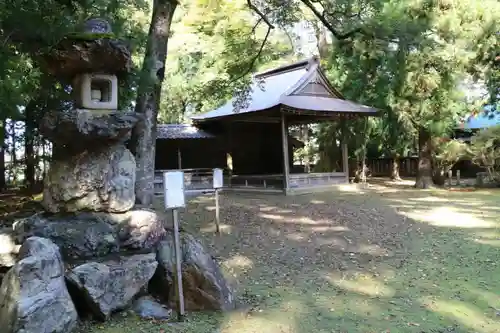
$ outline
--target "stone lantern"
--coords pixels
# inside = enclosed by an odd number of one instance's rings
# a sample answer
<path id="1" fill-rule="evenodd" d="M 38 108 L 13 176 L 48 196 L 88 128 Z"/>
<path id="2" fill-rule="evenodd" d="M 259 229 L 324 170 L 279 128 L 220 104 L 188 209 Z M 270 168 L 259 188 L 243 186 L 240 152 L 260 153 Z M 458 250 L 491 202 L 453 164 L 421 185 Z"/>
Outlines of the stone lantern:
<path id="1" fill-rule="evenodd" d="M 115 38 L 108 22 L 102 19 L 94 18 L 85 22 L 80 32 L 70 34 L 59 43 L 52 52 L 44 57 L 46 70 L 64 84 L 72 87 L 73 108 L 66 110 L 48 110 L 40 125 L 41 133 L 54 143 L 53 161 L 45 181 L 43 203 L 46 210 L 52 212 L 101 211 L 117 213 L 126 211 L 132 208 L 135 202 L 135 159 L 124 143 L 130 136 L 132 129 L 143 117 L 132 111 L 118 111 L 118 82 L 128 74 L 131 64 L 131 53 L 123 42 Z"/>
<path id="2" fill-rule="evenodd" d="M 65 86 L 72 86 L 73 104 L 61 102 L 60 108 L 46 111 L 39 126 L 41 134 L 53 143 L 53 154 L 49 170 L 45 177 L 42 205 L 45 211 L 14 222 L 11 238 L 20 246 L 18 253 L 10 255 L 14 262 L 0 284 L 0 332 L 5 333 L 70 333 L 75 331 L 79 317 L 107 320 L 113 313 L 124 310 L 133 303 L 138 315 L 150 317 L 151 312 L 145 313 L 142 308 L 152 309 L 161 320 L 171 315 L 162 305 L 143 297 L 146 291 L 167 304 L 174 303 L 172 281 L 173 272 L 170 257 L 174 236 L 162 214 L 148 208 L 135 206 L 135 191 L 136 163 L 134 157 L 124 144 L 136 124 L 144 119 L 141 115 L 129 110 L 117 111 L 118 82 L 128 73 L 130 65 L 130 52 L 122 42 L 114 38 L 107 22 L 101 19 L 93 19 L 86 22 L 82 33 L 69 35 L 43 57 L 45 69 Z M 200 309 L 229 310 L 234 308 L 234 298 L 218 265 L 194 237 L 183 232 L 182 239 L 187 274 L 185 295 L 187 309 Z"/>

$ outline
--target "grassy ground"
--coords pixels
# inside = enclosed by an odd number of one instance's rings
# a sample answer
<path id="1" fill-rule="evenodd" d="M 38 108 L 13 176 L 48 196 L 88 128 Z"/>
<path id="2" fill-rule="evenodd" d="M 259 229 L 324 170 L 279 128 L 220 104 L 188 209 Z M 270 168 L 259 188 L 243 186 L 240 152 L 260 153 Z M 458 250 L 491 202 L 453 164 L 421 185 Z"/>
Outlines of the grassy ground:
<path id="1" fill-rule="evenodd" d="M 380 184 L 362 189 L 347 187 L 329 193 L 288 197 L 225 194 L 222 198 L 222 232 L 219 237 L 214 234 L 214 204 L 210 198 L 195 199 L 181 215 L 183 226 L 203 239 L 220 262 L 239 296 L 250 307 L 227 314 L 191 314 L 186 322 L 178 325 L 158 322 L 140 321 L 132 315 L 117 315 L 112 322 L 95 326 L 84 331 L 105 333 L 150 332 L 292 333 L 313 332 L 427 332 L 472 332 L 487 333 L 500 332 L 500 220 L 500 192 L 495 190 L 469 192 L 434 190 L 418 191 L 401 184 Z"/>

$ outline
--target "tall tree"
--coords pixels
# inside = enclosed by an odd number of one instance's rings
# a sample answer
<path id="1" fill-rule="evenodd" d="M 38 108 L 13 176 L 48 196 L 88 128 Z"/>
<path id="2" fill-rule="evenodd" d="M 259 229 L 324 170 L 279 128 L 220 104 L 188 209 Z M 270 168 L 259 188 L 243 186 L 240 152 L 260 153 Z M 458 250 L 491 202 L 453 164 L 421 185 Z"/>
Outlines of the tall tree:
<path id="1" fill-rule="evenodd" d="M 143 64 L 139 89 L 136 101 L 135 111 L 144 115 L 144 121 L 137 125 L 133 130 L 130 146 L 135 156 L 137 165 L 136 188 L 136 201 L 141 204 L 146 205 L 152 204 L 154 192 L 154 170 L 157 116 L 160 103 L 162 86 L 165 73 L 165 63 L 167 55 L 167 49 L 173 15 L 178 4 L 176 0 L 154 0 L 145 56 Z"/>
<path id="2" fill-rule="evenodd" d="M 330 75 L 348 98 L 371 104 L 397 116 L 397 120 L 386 123 L 394 130 L 393 126 L 401 126 L 419 136 L 419 166 L 416 187 L 426 188 L 432 185 L 432 137 L 442 135 L 452 128 L 463 111 L 459 84 L 465 77 L 465 68 L 475 52 L 471 46 L 490 24 L 498 19 L 498 1 L 487 1 L 480 4 L 475 1 L 419 1 L 409 0 L 399 1 L 381 0 L 331 1 L 326 0 L 314 1 L 300 0 L 331 33 L 335 40 Z M 280 1 L 269 1 L 267 5 L 271 10 Z M 286 1 L 289 6 L 298 2 Z M 284 13 L 277 13 L 283 18 Z"/>

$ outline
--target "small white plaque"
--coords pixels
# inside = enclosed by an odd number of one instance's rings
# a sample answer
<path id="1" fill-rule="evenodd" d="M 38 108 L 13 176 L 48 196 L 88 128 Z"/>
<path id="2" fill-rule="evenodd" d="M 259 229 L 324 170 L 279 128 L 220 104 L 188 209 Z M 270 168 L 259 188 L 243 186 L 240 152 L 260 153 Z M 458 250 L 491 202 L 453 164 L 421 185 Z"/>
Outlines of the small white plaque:
<path id="1" fill-rule="evenodd" d="M 168 171 L 164 173 L 164 191 L 165 209 L 172 209 L 185 207 L 184 179 L 184 171 Z"/>
<path id="2" fill-rule="evenodd" d="M 223 187 L 223 170 L 219 168 L 215 168 L 214 170 L 213 168 L 213 187 L 214 189 L 218 189 Z"/>

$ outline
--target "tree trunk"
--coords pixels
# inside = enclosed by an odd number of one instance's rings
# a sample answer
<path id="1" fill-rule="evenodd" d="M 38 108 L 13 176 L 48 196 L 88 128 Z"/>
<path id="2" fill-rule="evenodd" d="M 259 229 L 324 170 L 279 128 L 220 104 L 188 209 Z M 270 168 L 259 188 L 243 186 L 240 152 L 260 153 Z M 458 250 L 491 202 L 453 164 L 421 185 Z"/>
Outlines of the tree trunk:
<path id="1" fill-rule="evenodd" d="M 161 88 L 164 77 L 167 52 L 167 46 L 169 37 L 172 18 L 177 5 L 177 0 L 154 0 L 152 17 L 148 37 L 146 52 L 143 64 L 141 80 L 138 95 L 136 101 L 135 111 L 144 115 L 145 119 L 133 129 L 129 146 L 135 157 L 137 165 L 135 190 L 136 198 L 136 202 L 143 205 L 151 205 L 153 200 L 154 192 L 155 149 L 157 116 L 160 102 Z"/>
<path id="2" fill-rule="evenodd" d="M 435 169 L 433 173 L 432 180 L 434 184 L 440 186 L 444 186 L 446 182 L 446 175 L 447 177 L 445 170 L 441 169 Z"/>
<path id="3" fill-rule="evenodd" d="M 35 134 L 36 126 L 35 103 L 31 101 L 27 106 L 25 110 L 25 131 L 24 135 L 25 157 L 25 185 L 28 190 L 33 190 L 35 183 L 35 167 L 36 161 L 34 149 Z"/>
<path id="4" fill-rule="evenodd" d="M 311 172 L 310 171 L 310 159 L 308 147 L 309 135 L 309 129 L 308 125 L 302 125 L 301 128 L 302 135 L 301 139 L 304 144 L 304 171 L 307 173 Z"/>
<path id="5" fill-rule="evenodd" d="M 6 188 L 5 161 L 5 150 L 6 146 L 5 142 L 6 136 L 6 121 L 5 119 L 1 121 L 0 130 L 0 138 L 1 142 L 0 149 L 0 191 L 2 191 Z"/>
<path id="6" fill-rule="evenodd" d="M 17 150 L 17 145 L 16 126 L 16 122 L 14 119 L 10 119 L 10 134 L 12 142 L 12 145 L 10 155 L 11 156 L 10 171 L 12 175 L 12 179 L 11 180 L 13 185 L 16 186 L 17 184 L 17 164 L 18 164 L 16 152 Z"/>
<path id="7" fill-rule="evenodd" d="M 396 155 L 392 157 L 391 176 L 391 180 L 395 180 L 397 181 L 401 180 L 400 174 L 399 169 L 400 171 L 400 164 L 399 157 L 400 156 Z"/>
<path id="8" fill-rule="evenodd" d="M 432 141 L 431 135 L 427 129 L 421 128 L 419 131 L 418 140 L 419 156 L 417 174 L 415 188 L 422 189 L 427 189 L 433 187 L 432 174 Z"/>

